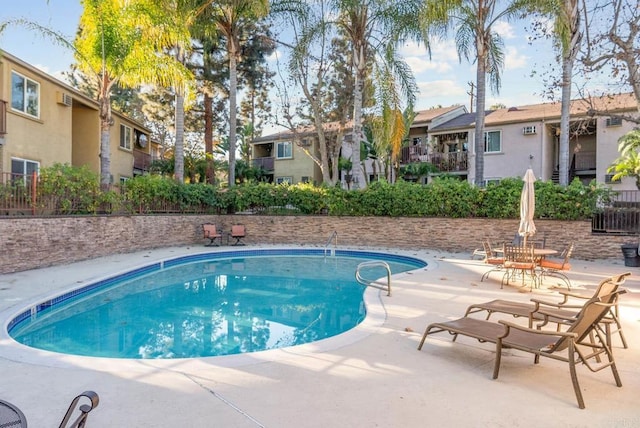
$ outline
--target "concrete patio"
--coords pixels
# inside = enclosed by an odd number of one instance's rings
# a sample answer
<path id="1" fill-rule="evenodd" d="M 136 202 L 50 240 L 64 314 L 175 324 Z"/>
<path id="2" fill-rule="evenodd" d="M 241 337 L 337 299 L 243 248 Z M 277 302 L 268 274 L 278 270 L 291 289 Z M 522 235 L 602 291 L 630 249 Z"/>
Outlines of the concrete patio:
<path id="1" fill-rule="evenodd" d="M 393 297 L 371 288 L 366 293 L 369 316 L 358 328 L 337 337 L 298 347 L 237 356 L 183 360 L 119 360 L 80 357 L 42 352 L 19 345 L 7 336 L 5 327 L 0 333 L 0 399 L 13 403 L 24 412 L 31 427 L 57 427 L 73 397 L 84 390 L 95 390 L 100 396 L 100 405 L 89 415 L 89 427 L 242 427 L 539 427 L 640 427 L 640 270 L 613 261 L 587 262 L 572 260 L 573 268 L 569 275 L 575 288 L 592 289 L 604 277 L 632 270 L 619 308 L 629 349 L 622 349 L 618 336 L 614 336 L 614 353 L 624 387 L 617 389 L 609 368 L 594 374 L 582 365 L 577 370 L 586 405 L 583 411 L 577 406 L 566 364 L 545 359 L 535 366 L 531 355 L 514 351 L 504 354 L 499 379 L 492 380 L 494 346 L 463 337 L 452 343 L 449 334 L 429 336 L 422 351 L 416 350 L 426 324 L 462 316 L 468 304 L 500 298 L 527 301 L 533 296 L 552 298 L 556 291 L 546 288 L 530 292 L 511 285 L 501 290 L 499 273 L 480 283 L 480 276 L 489 268 L 479 260 L 471 260 L 469 253 L 446 253 L 435 251 L 388 251 L 423 258 L 430 264 L 427 268 L 396 275 L 393 279 Z M 74 264 L 0 275 L 0 318 L 3 322 L 32 302 L 75 286 L 155 260 L 210 250 L 194 245 L 110 256 Z"/>

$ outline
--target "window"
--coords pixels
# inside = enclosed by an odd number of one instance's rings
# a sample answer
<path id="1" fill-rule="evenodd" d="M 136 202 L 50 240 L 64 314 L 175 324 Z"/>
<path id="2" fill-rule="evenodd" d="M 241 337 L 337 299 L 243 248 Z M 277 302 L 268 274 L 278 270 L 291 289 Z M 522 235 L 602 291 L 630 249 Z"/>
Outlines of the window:
<path id="1" fill-rule="evenodd" d="M 301 179 L 301 183 L 310 183 L 310 181 L 311 181 L 309 176 L 302 176 Z"/>
<path id="2" fill-rule="evenodd" d="M 285 176 L 287 177 L 276 177 L 276 184 L 292 184 L 293 180 L 294 179 L 290 176 Z"/>
<path id="3" fill-rule="evenodd" d="M 131 150 L 132 138 L 132 128 L 125 125 L 120 125 L 120 147 L 129 150 Z"/>
<path id="4" fill-rule="evenodd" d="M 279 142 L 277 143 L 276 152 L 276 158 L 279 159 L 288 158 L 292 158 L 292 143 L 290 142 Z"/>
<path id="5" fill-rule="evenodd" d="M 39 162 L 16 158 L 11 158 L 11 173 L 15 175 L 31 176 L 34 172 L 39 173 Z"/>
<path id="6" fill-rule="evenodd" d="M 485 145 L 484 149 L 485 153 L 490 153 L 501 152 L 501 131 L 489 131 L 484 133 L 485 139 Z"/>
<path id="7" fill-rule="evenodd" d="M 34 117 L 39 117 L 39 83 L 29 79 L 17 73 L 12 71 L 12 93 L 11 106 L 13 110 L 19 111 Z"/>

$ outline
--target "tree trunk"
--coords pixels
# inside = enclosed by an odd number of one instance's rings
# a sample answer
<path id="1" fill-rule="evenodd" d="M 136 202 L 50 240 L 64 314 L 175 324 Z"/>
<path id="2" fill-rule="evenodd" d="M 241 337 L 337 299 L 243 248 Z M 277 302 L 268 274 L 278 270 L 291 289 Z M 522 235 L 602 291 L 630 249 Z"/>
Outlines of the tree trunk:
<path id="1" fill-rule="evenodd" d="M 487 54 L 482 40 L 477 40 L 478 55 L 477 60 L 477 78 L 476 111 L 476 119 L 474 137 L 475 165 L 475 177 L 474 181 L 476 186 L 484 186 L 484 152 L 485 148 L 484 133 L 485 111 L 486 83 L 486 68 Z"/>
<path id="2" fill-rule="evenodd" d="M 110 169 L 110 129 L 112 119 L 110 101 L 110 87 L 109 80 L 105 73 L 103 73 L 99 103 L 100 113 L 100 151 L 99 155 L 100 161 L 100 169 L 101 185 L 106 186 L 112 184 Z"/>
<path id="3" fill-rule="evenodd" d="M 205 91 L 204 98 L 204 116 L 205 121 L 204 130 L 205 154 L 206 164 L 205 182 L 209 184 L 215 184 L 215 175 L 213 153 L 213 126 L 212 109 L 213 98 Z"/>
<path id="4" fill-rule="evenodd" d="M 561 117 L 559 143 L 559 184 L 566 187 L 569 183 L 569 146 L 571 91 L 571 76 L 573 68 L 573 62 L 570 58 L 563 56 L 562 63 L 562 80 L 561 87 L 562 91 L 561 100 Z"/>
<path id="5" fill-rule="evenodd" d="M 560 137 L 559 144 L 559 184 L 566 187 L 569 183 L 570 133 L 570 115 L 572 78 L 573 66 L 577 56 L 582 36 L 580 30 L 580 18 L 577 0 L 565 0 L 564 5 L 565 11 L 568 21 L 567 23 L 571 37 L 564 46 L 562 50 L 562 79 L 561 86 L 562 90 L 561 109 Z"/>
<path id="6" fill-rule="evenodd" d="M 175 100 L 176 98 L 175 115 L 175 136 L 174 159 L 174 177 L 177 182 L 182 183 L 184 182 L 184 110 L 184 96 L 180 93 L 176 93 Z"/>
<path id="7" fill-rule="evenodd" d="M 236 109 L 237 99 L 237 59 L 235 49 L 229 49 L 229 136 L 228 140 L 229 144 L 229 166 L 228 183 L 230 187 L 235 185 L 236 147 L 237 133 L 236 135 L 237 119 Z"/>
<path id="8" fill-rule="evenodd" d="M 362 126 L 362 113 L 365 69 L 364 58 L 361 58 L 362 54 L 356 50 L 354 57 L 359 59 L 354 59 L 356 72 L 354 86 L 354 105 L 353 128 L 351 144 L 351 154 L 350 159 L 352 163 L 353 189 L 357 189 L 362 187 L 366 187 L 366 184 L 360 157 L 360 144 L 363 139 Z"/>

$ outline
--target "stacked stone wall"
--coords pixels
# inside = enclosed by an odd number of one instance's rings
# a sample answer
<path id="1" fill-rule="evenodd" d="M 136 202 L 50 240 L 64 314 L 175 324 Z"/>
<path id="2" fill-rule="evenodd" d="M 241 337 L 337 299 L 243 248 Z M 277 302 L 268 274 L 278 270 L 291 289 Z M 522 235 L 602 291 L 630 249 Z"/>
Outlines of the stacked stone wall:
<path id="1" fill-rule="evenodd" d="M 425 218 L 294 216 L 225 215 L 159 215 L 147 216 L 134 216 L 40 217 L 0 218 L 0 274 L 63 264 L 119 253 L 126 253 L 169 246 L 202 245 L 206 242 L 202 237 L 202 223 L 215 223 L 225 232 L 229 231 L 232 224 L 241 223 L 247 227 L 246 244 L 297 244 L 323 247 L 333 232 L 337 232 L 338 246 L 414 249 L 429 249 L 453 252 L 471 252 L 480 246 L 483 239 L 488 239 L 494 243 L 511 241 L 518 227 L 518 220 Z M 610 235 L 595 235 L 591 233 L 591 224 L 587 221 L 565 221 L 537 220 L 536 225 L 540 235 L 545 234 L 547 247 L 561 249 L 572 239 L 575 243 L 574 258 L 587 260 L 602 259 L 623 259 L 620 247 L 622 243 L 637 243 L 637 237 Z"/>

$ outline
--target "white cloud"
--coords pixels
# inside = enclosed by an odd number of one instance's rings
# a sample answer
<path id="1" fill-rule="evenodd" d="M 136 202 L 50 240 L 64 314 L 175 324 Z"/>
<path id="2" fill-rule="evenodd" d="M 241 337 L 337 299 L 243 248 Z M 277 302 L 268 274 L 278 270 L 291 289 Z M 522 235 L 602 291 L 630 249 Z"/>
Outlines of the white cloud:
<path id="1" fill-rule="evenodd" d="M 418 82 L 418 86 L 420 93 L 420 98 L 425 98 L 438 97 L 436 98 L 449 97 L 454 98 L 458 98 L 461 96 L 466 96 L 466 89 L 453 80 L 435 80 L 433 81 Z"/>
<path id="2" fill-rule="evenodd" d="M 529 57 L 519 51 L 519 49 L 513 46 L 507 46 L 506 49 L 504 61 L 505 71 L 517 69 L 524 68 L 529 65 Z"/>
<path id="3" fill-rule="evenodd" d="M 503 38 L 506 39 L 511 39 L 516 37 L 515 31 L 513 26 L 509 23 L 505 21 L 498 21 L 493 24 L 493 30 Z"/>
<path id="4" fill-rule="evenodd" d="M 421 57 L 408 57 L 404 59 L 410 67 L 414 74 L 417 75 L 430 71 L 434 71 L 438 73 L 444 73 L 449 71 L 452 69 L 452 65 L 446 62 L 442 62 L 430 61 Z"/>

